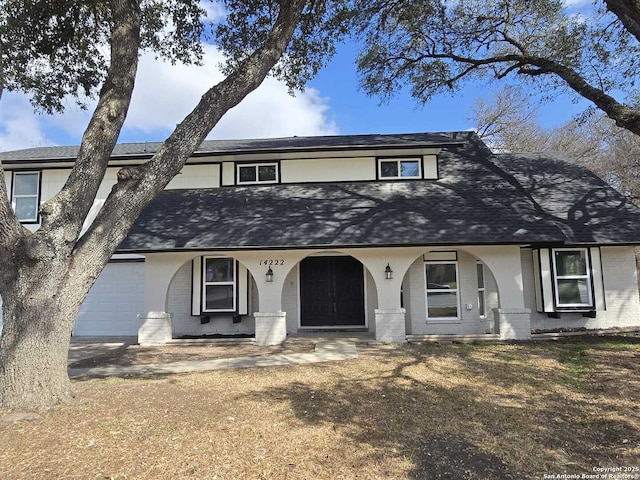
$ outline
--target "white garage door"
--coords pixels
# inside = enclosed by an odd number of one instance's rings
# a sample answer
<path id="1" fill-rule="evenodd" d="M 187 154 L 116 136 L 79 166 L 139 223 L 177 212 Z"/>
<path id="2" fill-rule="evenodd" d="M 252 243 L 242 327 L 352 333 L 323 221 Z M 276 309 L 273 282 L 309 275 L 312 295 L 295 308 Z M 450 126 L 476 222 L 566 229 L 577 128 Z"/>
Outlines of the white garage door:
<path id="1" fill-rule="evenodd" d="M 137 314 L 142 313 L 144 308 L 144 262 L 127 262 L 125 263 L 109 263 L 105 268 L 93 286 L 81 308 L 75 325 L 74 336 L 136 336 L 138 331 Z"/>

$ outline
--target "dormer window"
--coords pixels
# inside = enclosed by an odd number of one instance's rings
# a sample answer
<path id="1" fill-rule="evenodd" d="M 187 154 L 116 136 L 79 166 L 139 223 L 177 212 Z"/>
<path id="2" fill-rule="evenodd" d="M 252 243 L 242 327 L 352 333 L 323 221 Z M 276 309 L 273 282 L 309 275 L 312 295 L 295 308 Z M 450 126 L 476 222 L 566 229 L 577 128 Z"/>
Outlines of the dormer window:
<path id="1" fill-rule="evenodd" d="M 237 165 L 237 185 L 248 184 L 262 184 L 277 183 L 279 179 L 278 164 L 276 163 L 262 163 L 258 164 L 241 164 Z"/>
<path id="2" fill-rule="evenodd" d="M 402 158 L 398 159 L 378 159 L 378 175 L 380 179 L 418 179 L 422 178 L 421 165 L 420 159 L 416 158 Z"/>

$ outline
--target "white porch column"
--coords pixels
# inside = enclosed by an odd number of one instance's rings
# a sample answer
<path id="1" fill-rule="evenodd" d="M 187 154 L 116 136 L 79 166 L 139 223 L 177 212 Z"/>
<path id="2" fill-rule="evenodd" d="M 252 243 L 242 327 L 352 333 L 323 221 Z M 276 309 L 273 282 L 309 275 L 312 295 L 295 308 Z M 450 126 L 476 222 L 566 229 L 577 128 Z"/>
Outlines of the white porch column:
<path id="1" fill-rule="evenodd" d="M 530 309 L 525 308 L 522 269 L 522 264 L 519 245 L 512 246 L 482 246 L 464 247 L 464 250 L 474 255 L 487 265 L 491 271 L 497 284 L 500 308 L 494 310 L 495 329 L 500 335 L 500 339 L 513 340 L 525 340 L 531 338 L 531 332 Z"/>
<path id="2" fill-rule="evenodd" d="M 402 282 L 407 271 L 416 258 L 421 255 L 424 248 L 411 248 L 384 248 L 352 250 L 347 252 L 359 260 L 369 271 L 375 282 L 378 300 L 378 308 L 374 310 L 375 317 L 376 341 L 388 343 L 406 343 L 406 310 L 401 307 L 401 290 Z M 391 279 L 387 278 L 385 273 L 387 266 L 393 271 Z"/>
<path id="3" fill-rule="evenodd" d="M 181 254 L 161 253 L 146 255 L 145 264 L 145 312 L 138 314 L 138 343 L 142 345 L 149 344 L 166 344 L 172 337 L 172 328 L 171 313 L 166 311 L 167 294 L 172 278 L 180 267 L 187 261 L 192 258 L 194 254 Z"/>
<path id="4" fill-rule="evenodd" d="M 282 311 L 282 294 L 285 280 L 289 272 L 309 252 L 295 251 L 256 251 L 254 252 L 235 252 L 234 256 L 248 269 L 255 280 L 258 291 L 259 303 L 259 312 L 254 312 L 255 324 L 255 343 L 260 346 L 275 345 L 284 342 L 287 336 L 286 317 L 286 312 Z M 271 282 L 267 281 L 266 274 L 270 267 L 273 277 Z"/>

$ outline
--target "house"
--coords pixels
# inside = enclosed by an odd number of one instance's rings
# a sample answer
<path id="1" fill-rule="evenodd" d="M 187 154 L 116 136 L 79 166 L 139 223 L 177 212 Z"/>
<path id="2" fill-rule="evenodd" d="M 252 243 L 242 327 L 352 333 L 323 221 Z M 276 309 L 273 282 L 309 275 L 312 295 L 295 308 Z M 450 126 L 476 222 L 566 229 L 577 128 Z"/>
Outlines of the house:
<path id="1" fill-rule="evenodd" d="M 141 343 L 160 343 L 183 336 L 251 334 L 259 345 L 275 344 L 298 332 L 351 331 L 368 332 L 382 342 L 401 342 L 426 335 L 473 335 L 507 339 L 530 339 L 533 332 L 561 329 L 597 329 L 640 326 L 640 302 L 633 246 L 640 245 L 640 210 L 586 169 L 549 156 L 493 154 L 473 132 L 454 132 L 396 135 L 369 135 L 221 141 L 205 141 L 165 191 L 144 211 L 92 289 L 77 319 L 74 336 L 137 335 Z M 38 204 L 52 196 L 64 183 L 78 148 L 43 147 L 0 154 L 16 211 L 26 226 L 38 226 Z M 160 144 L 118 144 L 94 210 L 100 207 L 122 166 L 140 164 L 150 157 Z"/>

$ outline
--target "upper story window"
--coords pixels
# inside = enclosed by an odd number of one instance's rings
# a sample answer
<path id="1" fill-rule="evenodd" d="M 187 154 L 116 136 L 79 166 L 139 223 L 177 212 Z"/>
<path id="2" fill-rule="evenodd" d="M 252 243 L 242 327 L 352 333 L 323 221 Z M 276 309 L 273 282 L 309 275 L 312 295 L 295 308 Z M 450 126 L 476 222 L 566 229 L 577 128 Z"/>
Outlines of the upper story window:
<path id="1" fill-rule="evenodd" d="M 19 221 L 27 223 L 38 223 L 38 214 L 40 199 L 40 172 L 13 172 L 12 206 Z"/>
<path id="2" fill-rule="evenodd" d="M 378 175 L 380 179 L 417 179 L 422 178 L 421 165 L 420 159 L 416 158 L 404 158 L 400 159 L 378 159 Z"/>
<path id="3" fill-rule="evenodd" d="M 269 183 L 277 183 L 279 179 L 278 164 L 276 163 L 262 163 L 258 164 L 241 164 L 237 165 L 237 184 L 246 184 Z"/>
<path id="4" fill-rule="evenodd" d="M 591 270 L 588 253 L 586 248 L 580 248 L 578 249 L 553 249 L 553 264 L 555 295 L 556 306 L 561 308 L 564 307 L 593 307 L 593 298 L 591 276 Z"/>

